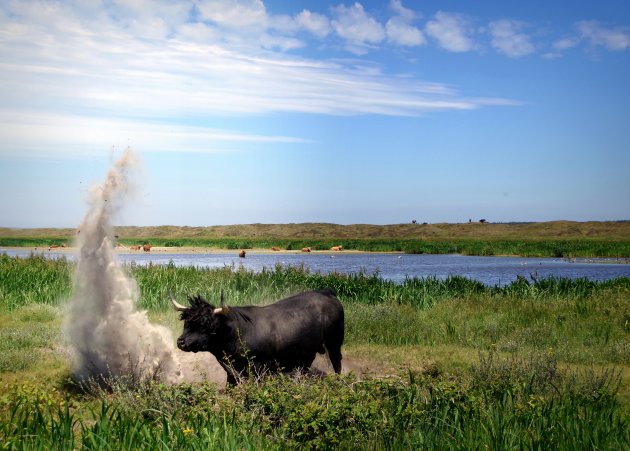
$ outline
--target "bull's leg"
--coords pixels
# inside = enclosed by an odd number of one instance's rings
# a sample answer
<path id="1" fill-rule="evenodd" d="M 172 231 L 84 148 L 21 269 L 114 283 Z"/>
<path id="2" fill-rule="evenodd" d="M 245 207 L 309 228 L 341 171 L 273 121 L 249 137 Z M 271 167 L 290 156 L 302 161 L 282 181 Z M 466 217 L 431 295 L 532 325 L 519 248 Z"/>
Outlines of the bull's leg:
<path id="1" fill-rule="evenodd" d="M 325 345 L 330 360 L 334 370 L 337 374 L 341 373 L 342 366 L 341 362 L 342 360 L 341 347 L 343 343 L 344 335 L 344 326 L 342 321 L 333 327 L 325 340 Z"/>
<path id="2" fill-rule="evenodd" d="M 334 369 L 335 373 L 340 374 L 342 367 L 341 360 L 342 362 L 341 346 L 337 346 L 336 348 L 329 348 L 328 351 L 329 358 Z"/>

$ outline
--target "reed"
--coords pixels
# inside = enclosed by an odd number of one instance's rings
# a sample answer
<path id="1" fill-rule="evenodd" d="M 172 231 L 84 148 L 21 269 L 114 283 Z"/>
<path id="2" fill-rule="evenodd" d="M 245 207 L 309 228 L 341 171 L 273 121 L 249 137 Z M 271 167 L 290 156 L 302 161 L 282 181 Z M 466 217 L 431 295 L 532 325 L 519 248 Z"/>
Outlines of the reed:
<path id="1" fill-rule="evenodd" d="M 194 293 L 204 295 L 210 300 L 217 298 L 221 290 L 225 290 L 227 301 L 235 305 L 268 302 L 300 290 L 330 288 L 336 291 L 341 300 L 348 303 L 410 305 L 419 309 L 426 309 L 444 300 L 470 298 L 479 296 L 504 297 L 524 299 L 575 299 L 587 297 L 598 291 L 610 289 L 627 289 L 630 285 L 630 279 L 624 278 L 601 282 L 584 279 L 527 279 L 520 277 L 512 283 L 501 286 L 487 286 L 477 281 L 454 275 L 442 280 L 434 277 L 420 278 L 408 278 L 401 283 L 384 280 L 376 273 L 315 273 L 302 266 L 295 267 L 278 265 L 257 273 L 233 266 L 216 269 L 190 266 L 177 268 L 174 264 L 141 266 L 132 263 L 126 267 L 141 289 L 140 307 L 151 310 L 163 310 L 169 307 L 168 293 L 172 292 L 181 299 Z M 2 254 L 0 258 L 0 307 L 11 310 L 22 305 L 41 303 L 55 305 L 67 298 L 70 292 L 73 264 L 63 259 L 49 259 L 34 254 L 27 258 L 12 257 Z"/>
<path id="2" fill-rule="evenodd" d="M 48 259 L 40 255 L 33 254 L 27 258 L 10 257 L 5 254 L 0 254 L 0 306 L 4 309 L 12 310 L 22 305 L 39 304 L 56 305 L 70 295 L 72 267 L 66 259 Z"/>

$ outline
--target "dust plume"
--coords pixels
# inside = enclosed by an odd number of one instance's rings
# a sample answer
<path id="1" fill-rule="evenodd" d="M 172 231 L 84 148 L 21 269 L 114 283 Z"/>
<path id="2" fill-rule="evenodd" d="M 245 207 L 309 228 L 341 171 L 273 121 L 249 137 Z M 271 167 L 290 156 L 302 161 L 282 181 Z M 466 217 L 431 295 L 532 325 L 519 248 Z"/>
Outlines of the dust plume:
<path id="1" fill-rule="evenodd" d="M 73 291 L 66 327 L 76 357 L 74 375 L 80 380 L 129 375 L 139 379 L 156 378 L 172 383 L 181 380 L 180 364 L 175 355 L 172 333 L 167 328 L 149 323 L 146 311 L 135 310 L 140 293 L 137 284 L 119 263 L 114 247 L 112 219 L 121 209 L 126 196 L 130 190 L 129 172 L 137 163 L 131 150 L 127 149 L 109 171 L 102 186 L 95 186 L 90 193 L 89 208 L 77 235 L 78 254 Z"/>

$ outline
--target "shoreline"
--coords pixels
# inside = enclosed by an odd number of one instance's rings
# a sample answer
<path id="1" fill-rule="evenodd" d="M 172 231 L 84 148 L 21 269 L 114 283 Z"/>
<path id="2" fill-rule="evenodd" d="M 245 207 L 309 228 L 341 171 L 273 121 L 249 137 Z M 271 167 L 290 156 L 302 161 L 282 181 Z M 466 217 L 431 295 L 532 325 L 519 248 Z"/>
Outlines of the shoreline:
<path id="1" fill-rule="evenodd" d="M 118 255 L 181 255 L 204 254 L 221 254 L 239 257 L 240 249 L 229 249 L 213 247 L 174 247 L 158 246 L 152 247 L 150 251 L 134 250 L 124 246 L 119 246 L 114 249 Z M 343 250 L 339 251 L 325 250 L 313 250 L 306 252 L 299 250 L 275 250 L 264 248 L 244 249 L 246 254 L 281 255 L 360 255 L 373 254 L 408 255 L 401 251 L 377 251 Z M 570 263 L 595 263 L 630 264 L 630 257 L 533 257 L 518 255 L 498 254 L 489 256 L 502 258 L 547 259 L 564 260 Z M 46 255 L 51 253 L 62 254 L 77 254 L 78 248 L 73 246 L 52 248 L 46 247 L 20 246 L 1 246 L 0 255 L 6 250 L 17 251 L 26 251 L 30 253 L 42 254 Z M 467 256 L 464 254 L 456 253 L 455 255 Z M 427 255 L 445 255 L 443 254 L 423 254 Z"/>
<path id="2" fill-rule="evenodd" d="M 176 247 L 156 246 L 152 247 L 150 251 L 146 252 L 142 250 L 133 250 L 127 247 L 119 246 L 114 249 L 119 254 L 126 254 L 130 255 L 139 254 L 202 254 L 206 253 L 221 254 L 233 254 L 237 256 L 242 249 L 231 249 L 209 247 Z M 271 249 L 261 248 L 253 248 L 251 249 L 243 249 L 247 254 L 310 254 L 328 254 L 332 255 L 343 254 L 405 254 L 400 251 L 376 252 L 367 251 L 351 250 L 331 251 L 333 250 L 312 250 L 309 252 L 304 252 L 300 250 L 286 250 L 282 249 L 277 251 Z M 44 247 L 20 246 L 2 246 L 0 250 L 27 251 L 35 253 L 53 253 L 72 254 L 78 252 L 78 248 L 73 246 L 69 247 L 58 247 L 54 248 Z"/>

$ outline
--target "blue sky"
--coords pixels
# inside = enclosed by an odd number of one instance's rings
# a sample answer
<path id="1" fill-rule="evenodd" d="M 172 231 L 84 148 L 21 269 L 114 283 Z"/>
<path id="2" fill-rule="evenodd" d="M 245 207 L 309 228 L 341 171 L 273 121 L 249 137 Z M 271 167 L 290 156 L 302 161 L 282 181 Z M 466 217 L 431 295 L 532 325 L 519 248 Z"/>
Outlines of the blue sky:
<path id="1" fill-rule="evenodd" d="M 81 223 L 89 187 L 102 180 L 110 164 L 129 146 L 143 163 L 134 178 L 137 186 L 116 223 L 131 225 L 207 225 L 249 223 L 329 222 L 338 223 L 462 222 L 484 218 L 490 221 L 609 220 L 630 219 L 630 4 L 626 1 L 363 1 L 135 0 L 0 1 L 0 227 L 73 227 Z"/>

